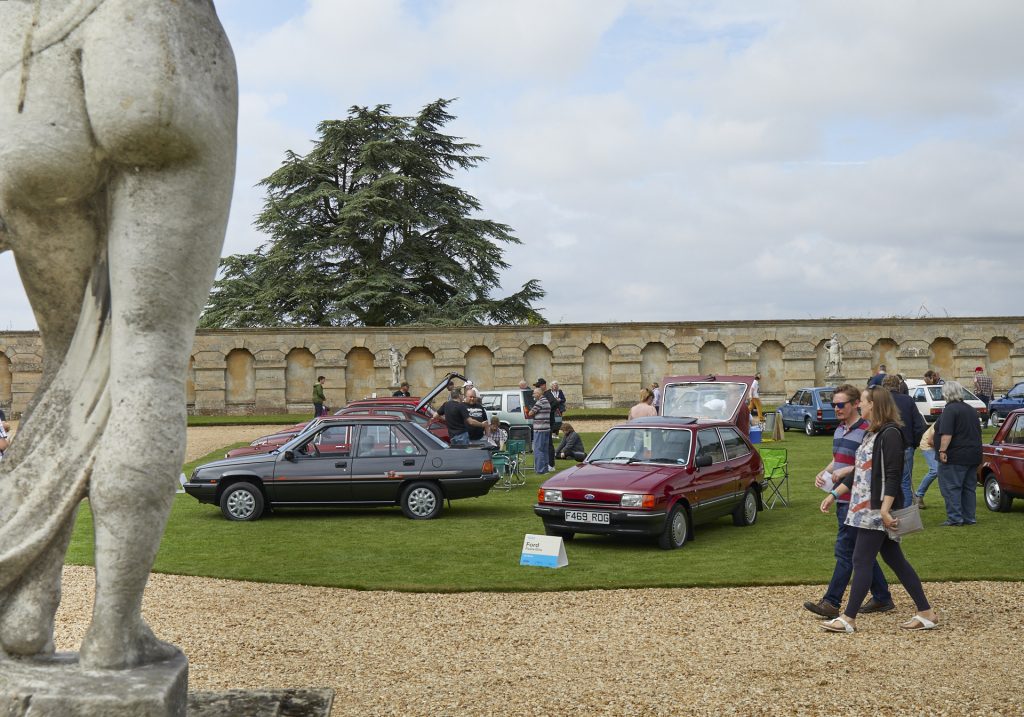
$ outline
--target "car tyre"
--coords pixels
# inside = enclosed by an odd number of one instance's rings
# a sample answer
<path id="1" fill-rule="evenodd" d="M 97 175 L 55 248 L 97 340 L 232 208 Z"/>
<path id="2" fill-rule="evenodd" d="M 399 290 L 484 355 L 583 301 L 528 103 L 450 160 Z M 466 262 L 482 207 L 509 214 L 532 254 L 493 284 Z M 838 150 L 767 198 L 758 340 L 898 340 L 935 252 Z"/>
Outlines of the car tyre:
<path id="1" fill-rule="evenodd" d="M 735 526 L 745 527 L 753 525 L 756 522 L 758 514 L 758 497 L 753 487 L 748 487 L 740 504 L 737 505 L 732 514 L 733 522 Z"/>
<path id="2" fill-rule="evenodd" d="M 809 417 L 805 419 L 804 428 L 805 433 L 809 436 L 814 436 L 817 432 L 814 427 L 812 420 Z"/>
<path id="3" fill-rule="evenodd" d="M 561 537 L 566 542 L 573 540 L 575 536 L 575 532 L 560 528 L 550 526 L 545 523 L 544 527 L 546 536 Z"/>
<path id="4" fill-rule="evenodd" d="M 409 484 L 401 495 L 401 507 L 404 514 L 407 518 L 415 520 L 427 520 L 436 518 L 440 515 L 443 505 L 443 497 L 439 488 L 435 483 L 420 481 Z"/>
<path id="5" fill-rule="evenodd" d="M 660 548 L 667 550 L 682 548 L 688 538 L 689 518 L 684 506 L 677 502 L 670 512 L 666 520 L 665 526 L 658 540 Z"/>
<path id="6" fill-rule="evenodd" d="M 994 474 L 989 474 L 985 481 L 984 490 L 985 503 L 989 510 L 995 512 L 1007 512 L 1011 509 L 1012 501 L 1012 497 L 1001 488 Z"/>
<path id="7" fill-rule="evenodd" d="M 239 482 L 228 486 L 223 492 L 219 502 L 222 513 L 226 519 L 234 521 L 252 521 L 260 518 L 264 511 L 264 500 L 262 492 L 256 485 L 246 482 Z"/>
<path id="8" fill-rule="evenodd" d="M 1001 419 L 997 411 L 992 411 L 990 414 L 989 419 L 992 426 L 998 428 L 1001 424 L 1003 419 Z"/>

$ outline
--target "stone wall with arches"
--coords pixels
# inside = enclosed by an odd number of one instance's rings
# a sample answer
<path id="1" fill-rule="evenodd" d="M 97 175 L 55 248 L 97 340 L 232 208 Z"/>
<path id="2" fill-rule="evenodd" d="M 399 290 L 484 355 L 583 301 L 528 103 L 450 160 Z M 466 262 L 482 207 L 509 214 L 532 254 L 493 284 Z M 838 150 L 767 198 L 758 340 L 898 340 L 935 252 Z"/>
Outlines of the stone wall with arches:
<path id="1" fill-rule="evenodd" d="M 393 347 L 401 353 L 401 377 L 410 382 L 413 395 L 421 395 L 449 371 L 462 373 L 484 388 L 515 388 L 521 380 L 558 380 L 573 406 L 627 406 L 636 401 L 640 388 L 671 374 L 762 374 L 762 394 L 769 404 L 780 401 L 800 387 L 826 384 L 827 342 L 835 332 L 843 348 L 843 376 L 852 383 L 863 384 L 879 363 L 908 377 L 920 377 L 929 367 L 969 385 L 975 365 L 984 366 L 1000 391 L 1024 377 L 1024 317 L 951 319 L 868 319 L 556 325 L 519 327 L 425 328 L 298 328 L 204 331 L 197 333 L 183 397 L 193 413 L 311 413 L 312 383 L 324 374 L 328 405 L 333 408 L 360 397 L 389 395 L 394 389 L 388 350 Z M 0 333 L 0 407 L 17 416 L 28 404 L 41 378 L 43 346 L 35 332 Z"/>

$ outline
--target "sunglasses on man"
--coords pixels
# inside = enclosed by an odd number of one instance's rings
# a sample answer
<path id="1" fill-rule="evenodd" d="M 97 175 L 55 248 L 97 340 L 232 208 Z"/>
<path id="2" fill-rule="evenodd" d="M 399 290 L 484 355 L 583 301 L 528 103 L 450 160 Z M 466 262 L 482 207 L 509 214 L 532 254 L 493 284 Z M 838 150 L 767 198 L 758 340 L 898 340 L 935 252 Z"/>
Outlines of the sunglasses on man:
<path id="1" fill-rule="evenodd" d="M 847 401 L 841 401 L 839 402 L 831 402 L 831 406 L 835 409 L 841 409 L 851 402 Z"/>

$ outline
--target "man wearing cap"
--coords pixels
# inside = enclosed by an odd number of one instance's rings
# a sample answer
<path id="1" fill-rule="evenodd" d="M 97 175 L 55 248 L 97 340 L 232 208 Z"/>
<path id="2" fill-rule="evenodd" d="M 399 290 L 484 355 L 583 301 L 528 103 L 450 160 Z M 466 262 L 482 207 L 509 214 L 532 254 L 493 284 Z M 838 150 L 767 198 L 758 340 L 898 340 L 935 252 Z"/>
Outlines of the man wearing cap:
<path id="1" fill-rule="evenodd" d="M 974 391 L 976 395 L 985 405 L 987 410 L 993 398 L 993 386 L 992 379 L 985 374 L 982 366 L 976 366 L 974 376 Z M 988 426 L 988 414 L 986 409 L 986 416 L 984 425 Z"/>
<path id="2" fill-rule="evenodd" d="M 534 387 L 540 389 L 543 393 L 543 397 L 547 399 L 549 407 L 549 429 L 547 438 L 548 446 L 548 461 L 547 465 L 553 468 L 555 464 L 555 448 L 552 435 L 554 427 L 556 423 L 556 415 L 558 411 L 559 402 L 555 395 L 548 389 L 546 380 L 541 376 L 535 383 Z"/>

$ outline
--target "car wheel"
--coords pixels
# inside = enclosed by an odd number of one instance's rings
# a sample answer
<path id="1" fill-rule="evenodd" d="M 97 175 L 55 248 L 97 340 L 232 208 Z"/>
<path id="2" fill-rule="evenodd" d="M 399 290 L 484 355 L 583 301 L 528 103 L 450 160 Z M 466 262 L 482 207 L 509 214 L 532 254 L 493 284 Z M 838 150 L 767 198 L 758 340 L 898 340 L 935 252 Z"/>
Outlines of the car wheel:
<path id="1" fill-rule="evenodd" d="M 443 505 L 443 497 L 438 485 L 428 482 L 416 482 L 409 485 L 402 494 L 401 503 L 402 510 L 407 518 L 418 520 L 434 519 L 440 515 Z"/>
<path id="2" fill-rule="evenodd" d="M 743 527 L 752 525 L 756 522 L 758 514 L 758 497 L 752 486 L 745 491 L 741 504 L 737 505 L 732 514 L 734 525 Z"/>
<path id="3" fill-rule="evenodd" d="M 777 413 L 777 420 L 782 426 L 783 431 L 785 432 L 789 430 L 789 426 L 785 422 L 782 412 L 781 411 Z"/>
<path id="4" fill-rule="evenodd" d="M 985 479 L 984 489 L 985 503 L 989 510 L 995 512 L 1007 512 L 1011 509 L 1012 497 L 1002 490 L 995 476 L 991 474 Z"/>
<path id="5" fill-rule="evenodd" d="M 806 435 L 810 436 L 814 436 L 816 433 L 812 420 L 809 417 L 805 419 L 804 428 Z"/>
<path id="6" fill-rule="evenodd" d="M 560 528 L 552 527 L 545 523 L 544 527 L 546 536 L 562 537 L 565 542 L 572 540 L 575 536 L 574 532 Z"/>
<path id="7" fill-rule="evenodd" d="M 991 425 L 997 428 L 1001 425 L 1003 419 L 999 415 L 997 411 L 992 411 L 989 418 L 990 418 Z"/>
<path id="8" fill-rule="evenodd" d="M 262 493 L 258 487 L 250 483 L 240 482 L 231 485 L 225 489 L 220 499 L 220 507 L 225 519 L 236 521 L 250 521 L 258 519 L 264 512 L 264 499 Z"/>
<path id="9" fill-rule="evenodd" d="M 686 542 L 688 531 L 688 516 L 684 507 L 677 502 L 667 517 L 664 529 L 659 537 L 659 547 L 666 550 L 676 549 L 682 547 Z"/>

